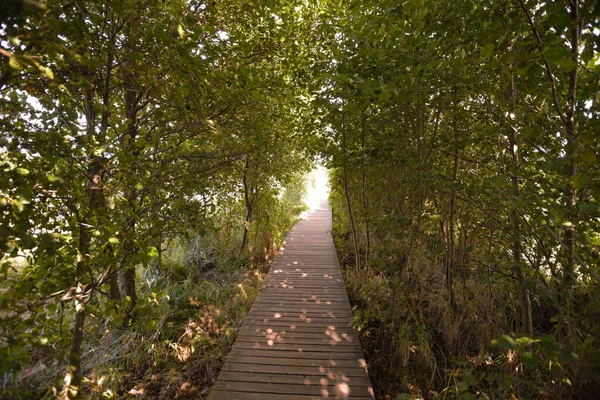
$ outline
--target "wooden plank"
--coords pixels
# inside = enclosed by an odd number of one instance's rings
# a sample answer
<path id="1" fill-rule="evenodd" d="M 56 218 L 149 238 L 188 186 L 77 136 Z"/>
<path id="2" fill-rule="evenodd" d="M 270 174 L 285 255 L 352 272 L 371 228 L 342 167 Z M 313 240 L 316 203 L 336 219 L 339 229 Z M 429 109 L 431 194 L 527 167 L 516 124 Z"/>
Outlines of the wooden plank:
<path id="1" fill-rule="evenodd" d="M 259 372 L 223 370 L 219 378 L 224 381 L 235 382 L 255 382 L 277 384 L 306 385 L 320 387 L 337 383 L 345 383 L 355 385 L 359 384 L 366 387 L 370 383 L 368 377 L 365 377 L 364 370 L 348 371 L 352 374 L 347 374 L 342 370 L 335 370 L 329 369 L 319 373 L 318 369 L 314 369 L 300 373 L 292 367 L 287 368 L 292 372 L 287 374 L 276 371 L 270 372 Z M 279 367 L 280 371 L 283 368 Z"/>
<path id="2" fill-rule="evenodd" d="M 275 394 L 271 393 L 247 393 L 225 390 L 217 389 L 212 391 L 208 399 L 215 400 L 320 400 L 324 398 L 323 396 L 319 395 L 318 396 L 302 395 Z M 353 397 L 352 400 L 372 400 L 374 396 L 366 396 L 364 397 Z M 328 397 L 331 399 L 339 399 L 344 397 Z"/>
<path id="3" fill-rule="evenodd" d="M 288 331 L 284 330 L 267 332 L 266 330 L 254 330 L 243 328 L 239 333 L 237 340 L 249 341 L 256 338 L 275 339 L 281 338 L 284 340 L 293 341 L 294 343 L 298 340 L 317 341 L 321 340 L 326 341 L 333 340 L 337 342 L 357 342 L 358 340 L 355 334 L 350 329 L 346 332 L 308 332 Z"/>
<path id="4" fill-rule="evenodd" d="M 340 353 L 346 353 L 357 354 L 356 347 L 355 345 L 347 346 L 337 346 L 334 344 L 327 343 L 313 344 L 291 344 L 274 341 L 236 341 L 232 348 L 236 349 L 240 349 L 278 351 L 284 351 L 311 352 L 318 353 L 322 352 L 329 353 L 333 352 Z"/>
<path id="5" fill-rule="evenodd" d="M 309 367 L 324 368 L 360 369 L 366 372 L 366 365 L 364 360 L 337 360 L 327 359 L 323 360 L 299 359 L 290 359 L 282 358 L 272 359 L 267 357 L 251 356 L 245 357 L 238 357 L 233 360 L 228 360 L 223 368 L 227 370 L 228 366 L 235 366 L 241 368 L 240 365 L 245 364 L 252 366 L 267 366 L 276 368 L 280 366 Z"/>
<path id="6" fill-rule="evenodd" d="M 244 324 L 243 329 L 251 329 L 257 331 L 262 331 L 270 329 L 276 331 L 299 332 L 297 333 L 307 332 L 325 334 L 333 334 L 330 332 L 334 332 L 338 334 L 352 331 L 353 330 L 351 326 L 335 326 L 331 325 L 323 326 L 307 325 L 309 324 L 301 325 L 296 325 L 292 328 L 290 324 L 279 326 L 271 324 L 262 324 L 249 321 Z"/>
<path id="7" fill-rule="evenodd" d="M 297 312 L 301 313 L 314 312 L 327 312 L 352 313 L 347 303 L 342 301 L 326 303 L 328 302 L 302 302 L 292 299 L 282 299 L 278 300 L 270 298 L 255 304 L 251 311 L 254 311 L 254 307 L 261 311 L 284 312 Z"/>
<path id="8" fill-rule="evenodd" d="M 304 311 L 296 310 L 289 310 L 287 311 L 279 307 L 272 309 L 260 307 L 262 308 L 252 309 L 248 315 L 251 315 L 257 317 L 290 318 L 344 318 L 348 319 L 352 317 L 350 310 L 331 310 L 327 309 L 317 310 L 310 310 L 305 309 Z"/>
<path id="9" fill-rule="evenodd" d="M 358 349 L 353 353 L 343 352 L 345 353 L 338 352 L 337 349 L 332 349 L 328 352 L 310 352 L 287 350 L 261 350 L 232 348 L 230 355 L 247 356 L 256 356 L 259 354 L 264 357 L 279 358 L 300 359 L 323 360 L 356 360 L 358 363 L 360 359 L 364 359 L 361 351 Z"/>
<path id="10" fill-rule="evenodd" d="M 347 327 L 344 329 L 340 329 L 332 330 L 327 328 L 322 330 L 318 328 L 311 331 L 306 328 L 302 331 L 286 329 L 287 328 L 277 329 L 263 327 L 249 326 L 245 326 L 238 332 L 238 339 L 241 337 L 248 337 L 250 338 L 254 336 L 267 337 L 273 337 L 277 335 L 288 338 L 310 338 L 314 339 L 319 338 L 334 338 L 338 337 L 342 338 L 350 337 L 354 341 L 358 340 L 351 327 Z"/>
<path id="11" fill-rule="evenodd" d="M 261 317 L 268 317 L 270 316 L 276 318 L 286 317 L 305 318 L 327 318 L 325 317 L 334 318 L 343 318 L 347 319 L 352 317 L 352 312 L 345 310 L 331 310 L 327 309 L 317 310 L 306 310 L 302 311 L 296 310 L 287 310 L 280 308 L 271 309 L 265 308 L 260 308 L 258 309 L 252 309 L 248 316 Z"/>
<path id="12" fill-rule="evenodd" d="M 299 307 L 294 310 L 292 307 L 279 307 L 277 306 L 267 307 L 260 305 L 262 307 L 252 308 L 248 314 L 257 315 L 272 316 L 276 318 L 287 317 L 299 317 L 302 315 L 310 317 L 337 317 L 352 318 L 352 312 L 348 309 L 343 309 L 333 310 L 327 307 L 315 308 L 301 308 Z"/>
<path id="13" fill-rule="evenodd" d="M 335 301 L 345 302 L 349 304 L 346 292 L 330 293 L 321 293 L 317 294 L 311 293 L 307 293 L 301 290 L 297 290 L 293 292 L 286 290 L 272 290 L 267 289 L 260 292 L 257 301 L 264 298 L 270 298 L 275 299 L 280 298 L 285 300 L 310 301 L 318 302 Z"/>
<path id="14" fill-rule="evenodd" d="M 345 290 L 333 289 L 306 289 L 294 287 L 265 287 L 261 292 L 261 298 L 268 297 L 268 296 L 284 298 L 297 298 L 311 300 L 328 300 L 332 299 L 345 300 L 347 299 L 347 294 Z"/>
<path id="15" fill-rule="evenodd" d="M 307 395 L 338 398 L 345 398 L 364 397 L 369 395 L 368 389 L 363 386 L 358 386 L 351 388 L 347 382 L 331 382 L 326 380 L 322 386 L 316 386 L 297 384 L 277 384 L 250 382 L 243 383 L 218 380 L 214 387 L 215 389 L 232 391 L 256 393 L 264 394 L 265 393 L 278 394 Z"/>
<path id="16" fill-rule="evenodd" d="M 355 341 L 351 339 L 331 338 L 311 338 L 299 337 L 289 338 L 284 336 L 278 335 L 272 338 L 266 337 L 254 337 L 245 335 L 236 340 L 236 343 L 254 343 L 265 344 L 270 346 L 275 343 L 280 344 L 284 344 L 297 346 L 316 345 L 345 346 L 352 348 L 356 346 Z"/>
<path id="17" fill-rule="evenodd" d="M 299 286 L 297 287 L 293 285 L 287 285 L 287 287 L 282 285 L 266 285 L 262 290 L 263 294 L 274 293 L 280 294 L 295 295 L 299 295 L 304 297 L 309 296 L 335 295 L 339 295 L 342 297 L 346 297 L 347 295 L 345 288 L 335 287 L 318 287 L 304 288 Z"/>
<path id="18" fill-rule="evenodd" d="M 301 314 L 298 316 L 282 316 L 281 313 L 274 313 L 273 315 L 265 316 L 266 315 L 248 314 L 246 317 L 246 321 L 256 321 L 266 323 L 287 323 L 296 324 L 300 323 L 313 324 L 324 324 L 326 325 L 332 323 L 334 326 L 342 324 L 347 325 L 348 321 L 348 318 L 336 318 L 335 316 L 313 317 L 306 316 L 305 314 Z"/>
<path id="19" fill-rule="evenodd" d="M 343 328 L 352 328 L 344 321 L 337 322 L 333 320 L 326 322 L 318 321 L 320 322 L 309 322 L 311 323 L 303 322 L 266 322 L 253 320 L 246 323 L 255 328 L 258 327 L 263 329 L 270 328 L 278 330 L 303 331 L 317 331 L 324 332 L 329 329 L 333 329 L 339 331 Z"/>
<path id="20" fill-rule="evenodd" d="M 278 282 L 265 283 L 262 287 L 262 289 L 279 289 L 284 291 L 294 289 L 302 291 L 304 293 L 316 293 L 314 292 L 323 293 L 321 292 L 330 293 L 341 293 L 346 294 L 346 290 L 342 288 L 337 287 L 333 284 L 325 286 L 316 284 L 291 282 L 283 281 Z"/>
<path id="21" fill-rule="evenodd" d="M 297 305 L 299 307 L 329 307 L 333 309 L 338 308 L 349 309 L 347 300 L 331 301 L 320 302 L 312 301 L 303 301 L 299 299 L 283 299 L 279 300 L 275 299 L 264 298 L 259 302 L 255 303 L 255 306 L 259 306 L 268 304 L 272 304 L 275 306 L 293 306 Z"/>

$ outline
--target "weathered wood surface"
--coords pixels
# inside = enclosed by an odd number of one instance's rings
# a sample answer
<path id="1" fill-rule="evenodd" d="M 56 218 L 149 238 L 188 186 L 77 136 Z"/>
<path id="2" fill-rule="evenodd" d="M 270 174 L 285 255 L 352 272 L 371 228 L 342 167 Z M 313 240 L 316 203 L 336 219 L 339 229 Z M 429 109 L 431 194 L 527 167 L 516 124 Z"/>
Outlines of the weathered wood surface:
<path id="1" fill-rule="evenodd" d="M 331 234 L 331 211 L 326 203 L 322 203 L 321 207 L 311 212 L 307 218 L 298 222 L 288 236 L 282 249 L 274 261 L 263 287 L 244 324 L 218 378 L 209 396 L 208 400 L 235 399 L 262 400 L 277 399 L 285 400 L 308 399 L 373 399 L 373 394 L 362 351 L 357 335 L 351 327 L 351 312 Z"/>

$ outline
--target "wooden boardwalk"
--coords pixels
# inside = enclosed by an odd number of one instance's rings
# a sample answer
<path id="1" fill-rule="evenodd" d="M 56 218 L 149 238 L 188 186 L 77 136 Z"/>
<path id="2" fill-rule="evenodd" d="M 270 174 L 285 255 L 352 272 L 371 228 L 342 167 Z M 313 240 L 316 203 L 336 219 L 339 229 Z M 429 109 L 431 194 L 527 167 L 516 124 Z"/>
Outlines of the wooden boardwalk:
<path id="1" fill-rule="evenodd" d="M 235 399 L 261 400 L 332 399 L 373 399 L 373 393 L 358 337 L 351 327 L 351 312 L 331 234 L 331 211 L 324 201 L 320 207 L 296 225 L 287 237 L 284 247 L 274 261 L 265 283 L 243 325 L 213 389 L 208 400 Z"/>

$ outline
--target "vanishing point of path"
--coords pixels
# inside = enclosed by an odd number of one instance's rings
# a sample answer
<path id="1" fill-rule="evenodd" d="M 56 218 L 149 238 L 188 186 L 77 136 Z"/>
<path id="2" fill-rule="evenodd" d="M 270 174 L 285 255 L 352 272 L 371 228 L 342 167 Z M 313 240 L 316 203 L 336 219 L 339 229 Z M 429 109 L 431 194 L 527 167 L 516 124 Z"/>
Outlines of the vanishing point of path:
<path id="1" fill-rule="evenodd" d="M 298 222 L 286 239 L 286 244 L 274 261 L 263 288 L 246 319 L 237 339 L 209 396 L 209 400 L 234 400 L 238 399 L 259 400 L 334 399 L 372 399 L 373 395 L 361 347 L 357 336 L 351 326 L 351 312 L 331 234 L 331 211 L 326 202 L 322 202 L 320 207 L 309 214 L 308 218 Z"/>

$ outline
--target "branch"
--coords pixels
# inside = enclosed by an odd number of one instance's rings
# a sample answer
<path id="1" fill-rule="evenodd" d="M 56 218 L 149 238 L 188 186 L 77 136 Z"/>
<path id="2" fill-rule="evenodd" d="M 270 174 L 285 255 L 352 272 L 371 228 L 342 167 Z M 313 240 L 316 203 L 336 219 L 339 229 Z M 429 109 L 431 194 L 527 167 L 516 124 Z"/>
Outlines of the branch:
<path id="1" fill-rule="evenodd" d="M 523 0 L 519 0 L 521 6 L 526 15 L 539 47 L 540 51 L 540 56 L 548 73 L 548 77 L 550 81 L 554 107 L 558 114 L 561 120 L 566 127 L 567 121 L 560 108 L 557 96 L 556 89 L 556 79 L 553 74 L 549 64 L 546 58 L 543 53 L 543 43 L 541 38 L 535 25 L 532 17 L 529 11 L 526 7 Z"/>

